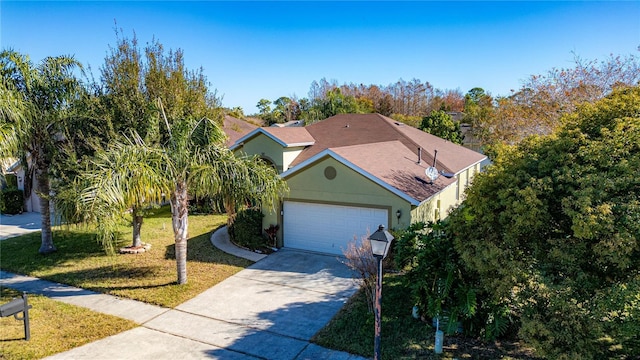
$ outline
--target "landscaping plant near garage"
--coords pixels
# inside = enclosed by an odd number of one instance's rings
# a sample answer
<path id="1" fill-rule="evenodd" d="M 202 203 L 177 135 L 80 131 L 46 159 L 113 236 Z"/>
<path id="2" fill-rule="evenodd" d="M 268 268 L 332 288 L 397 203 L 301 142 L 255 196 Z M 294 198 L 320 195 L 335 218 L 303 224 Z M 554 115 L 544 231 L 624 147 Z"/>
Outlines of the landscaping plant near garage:
<path id="1" fill-rule="evenodd" d="M 232 240 L 236 245 L 247 249 L 261 253 L 269 253 L 273 251 L 270 246 L 267 236 L 263 234 L 262 225 L 262 220 L 264 215 L 259 208 L 247 208 L 237 213 L 235 220 L 229 229 L 229 233 Z"/>
<path id="2" fill-rule="evenodd" d="M 0 195 L 0 213 L 5 214 L 18 214 L 23 212 L 24 202 L 24 198 L 23 191 L 16 188 L 7 188 L 3 189 Z"/>

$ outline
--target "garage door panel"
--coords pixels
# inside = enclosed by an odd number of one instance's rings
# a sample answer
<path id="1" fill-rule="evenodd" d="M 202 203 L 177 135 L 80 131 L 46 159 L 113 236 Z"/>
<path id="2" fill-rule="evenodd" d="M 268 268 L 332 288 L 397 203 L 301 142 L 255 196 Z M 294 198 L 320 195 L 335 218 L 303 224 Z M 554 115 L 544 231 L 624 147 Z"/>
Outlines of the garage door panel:
<path id="1" fill-rule="evenodd" d="M 283 228 L 284 238 L 284 246 L 293 248 L 342 255 L 347 246 L 355 237 L 359 239 L 375 231 L 380 224 L 387 225 L 388 211 L 384 209 L 357 207 L 297 202 L 284 202 L 284 214 Z"/>

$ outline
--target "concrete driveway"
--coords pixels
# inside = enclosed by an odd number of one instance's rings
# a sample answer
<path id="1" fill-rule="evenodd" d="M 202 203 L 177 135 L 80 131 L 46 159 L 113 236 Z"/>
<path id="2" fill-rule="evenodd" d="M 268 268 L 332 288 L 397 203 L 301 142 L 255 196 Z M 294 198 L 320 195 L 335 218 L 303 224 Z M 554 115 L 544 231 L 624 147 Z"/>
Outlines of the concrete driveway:
<path id="1" fill-rule="evenodd" d="M 41 230 L 41 213 L 27 212 L 22 214 L 10 215 L 0 214 L 0 240 L 2 240 L 32 232 Z"/>
<path id="2" fill-rule="evenodd" d="M 356 356 L 323 348 L 309 343 L 310 338 L 330 320 L 356 291 L 358 287 L 351 275 L 351 271 L 335 256 L 282 249 L 236 274 L 192 299 L 143 323 L 141 327 L 50 357 L 52 359 L 106 359 L 125 358 L 146 359 L 206 358 L 223 359 L 276 359 L 280 360 L 323 359 L 362 359 Z"/>

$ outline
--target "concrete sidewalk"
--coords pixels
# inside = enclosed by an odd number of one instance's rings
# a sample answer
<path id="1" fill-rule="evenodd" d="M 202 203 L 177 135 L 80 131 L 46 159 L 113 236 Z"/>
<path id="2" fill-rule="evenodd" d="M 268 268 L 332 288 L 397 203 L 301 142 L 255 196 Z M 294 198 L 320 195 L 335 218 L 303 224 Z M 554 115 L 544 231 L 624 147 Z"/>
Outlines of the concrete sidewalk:
<path id="1" fill-rule="evenodd" d="M 214 359 L 276 359 L 281 360 L 324 359 L 354 360 L 363 358 L 343 352 L 326 349 L 309 342 L 310 338 L 328 322 L 357 290 L 350 271 L 336 257 L 283 249 L 250 266 L 174 309 L 165 308 L 127 299 L 122 299 L 77 288 L 4 272 L 0 272 L 0 284 L 19 290 L 42 294 L 58 300 L 89 308 L 96 311 L 129 319 L 139 323 L 140 327 L 49 357 L 51 359 Z M 218 234 L 224 243 L 225 232 Z"/>

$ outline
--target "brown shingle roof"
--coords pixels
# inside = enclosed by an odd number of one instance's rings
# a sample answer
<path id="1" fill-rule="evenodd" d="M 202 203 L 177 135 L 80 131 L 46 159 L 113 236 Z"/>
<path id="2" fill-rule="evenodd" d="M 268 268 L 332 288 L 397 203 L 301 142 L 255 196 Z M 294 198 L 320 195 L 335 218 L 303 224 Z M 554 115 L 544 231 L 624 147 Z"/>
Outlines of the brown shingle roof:
<path id="1" fill-rule="evenodd" d="M 281 141 L 288 146 L 306 146 L 314 144 L 315 140 L 310 134 L 305 127 L 263 127 L 262 129 Z"/>
<path id="2" fill-rule="evenodd" d="M 237 142 L 238 140 L 252 131 L 259 127 L 248 122 L 232 117 L 228 115 L 225 115 L 223 123 L 223 130 L 228 138 L 226 142 L 227 146 L 230 146 Z"/>
<path id="3" fill-rule="evenodd" d="M 419 202 L 423 201 L 455 182 L 455 178 L 438 177 L 432 184 L 426 179 L 425 170 L 433 164 L 423 161 L 418 164 L 416 154 L 411 151 L 400 141 L 390 141 L 378 143 L 348 146 L 329 149 L 361 169 L 408 195 Z"/>
<path id="4" fill-rule="evenodd" d="M 438 150 L 437 159 L 437 168 L 446 172 L 457 173 L 485 158 L 485 156 L 481 154 L 399 122 L 379 114 L 340 114 L 306 127 L 309 133 L 315 140 L 315 144 L 305 149 L 290 166 L 294 166 L 310 158 L 328 148 L 335 148 L 347 146 L 370 144 L 392 141 L 399 141 L 409 152 L 413 153 L 416 163 L 418 155 L 418 148 L 422 149 L 422 161 L 429 165 L 433 164 L 434 150 Z"/>

